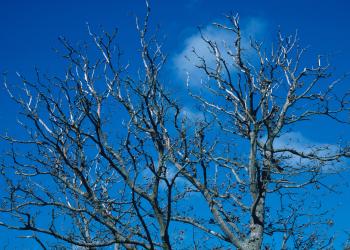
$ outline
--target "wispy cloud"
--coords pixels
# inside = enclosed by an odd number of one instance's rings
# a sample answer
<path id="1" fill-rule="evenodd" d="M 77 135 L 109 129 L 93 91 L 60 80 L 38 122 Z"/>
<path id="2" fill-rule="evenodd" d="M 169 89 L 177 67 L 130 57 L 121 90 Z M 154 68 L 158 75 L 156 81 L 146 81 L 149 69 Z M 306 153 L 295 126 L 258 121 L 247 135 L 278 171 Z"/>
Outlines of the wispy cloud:
<path id="1" fill-rule="evenodd" d="M 319 157 L 325 157 L 334 155 L 339 152 L 339 146 L 335 144 L 331 144 L 313 141 L 305 137 L 302 133 L 298 132 L 290 132 L 283 134 L 275 140 L 274 145 L 275 150 L 280 149 L 293 149 L 304 154 L 313 154 Z M 279 155 L 285 157 L 284 164 L 292 166 L 301 166 L 312 165 L 316 164 L 316 161 L 304 158 L 292 153 L 288 152 Z M 328 162 L 322 165 L 322 169 L 325 171 L 337 170 L 341 167 L 342 161 L 337 161 L 333 162 Z"/>
<path id="2" fill-rule="evenodd" d="M 215 63 L 215 59 L 211 54 L 207 44 L 203 40 L 199 33 L 195 34 L 186 39 L 184 48 L 179 54 L 174 57 L 174 64 L 176 71 L 178 75 L 181 79 L 186 81 L 189 76 L 190 84 L 198 85 L 203 77 L 205 77 L 202 71 L 199 70 L 196 66 L 200 64 L 200 61 L 197 56 L 198 55 L 204 58 L 209 66 L 213 66 Z M 222 47 L 224 41 L 228 42 L 232 41 L 231 34 L 225 31 L 216 29 L 212 25 L 205 27 L 202 31 L 206 38 L 217 41 Z M 195 55 L 194 50 L 196 53 Z"/>
<path id="3" fill-rule="evenodd" d="M 197 122 L 202 121 L 204 120 L 204 116 L 203 113 L 197 110 L 193 110 L 187 107 L 186 107 L 182 109 L 181 113 L 181 117 L 186 119 L 190 122 L 193 123 Z"/>
<path id="4" fill-rule="evenodd" d="M 197 55 L 205 59 L 208 66 L 210 67 L 215 65 L 215 57 L 212 55 L 208 46 L 202 38 L 200 32 L 197 32 L 186 39 L 185 38 L 184 47 L 181 52 L 175 55 L 173 59 L 174 68 L 178 77 L 185 82 L 189 80 L 190 84 L 194 86 L 199 86 L 202 80 L 205 80 L 206 77 L 204 73 L 195 66 L 201 64 L 197 56 Z M 243 39 L 242 37 L 243 45 L 242 45 L 245 50 L 247 55 L 249 54 L 249 45 L 250 37 L 260 40 L 266 29 L 267 23 L 266 21 L 259 18 L 248 18 L 242 29 Z M 228 31 L 216 28 L 214 25 L 210 24 L 201 29 L 202 33 L 205 38 L 216 42 L 221 51 L 225 51 L 225 47 L 232 48 L 235 37 L 233 33 Z M 227 53 L 222 53 L 223 58 L 230 62 L 231 70 L 234 70 L 233 61 Z"/>
<path id="5" fill-rule="evenodd" d="M 165 177 L 169 182 L 175 181 L 176 185 L 183 186 L 191 186 L 190 182 L 188 181 L 183 177 L 179 174 L 179 170 L 172 164 L 167 162 L 166 166 L 166 170 Z M 141 175 L 139 176 L 137 184 L 142 185 L 144 185 L 150 182 L 154 177 L 155 179 L 155 173 L 154 173 L 147 167 L 141 171 Z M 168 188 L 167 187 L 164 181 L 160 181 L 160 187 L 162 191 L 166 190 Z M 156 160 L 155 165 L 158 165 L 158 162 Z"/>

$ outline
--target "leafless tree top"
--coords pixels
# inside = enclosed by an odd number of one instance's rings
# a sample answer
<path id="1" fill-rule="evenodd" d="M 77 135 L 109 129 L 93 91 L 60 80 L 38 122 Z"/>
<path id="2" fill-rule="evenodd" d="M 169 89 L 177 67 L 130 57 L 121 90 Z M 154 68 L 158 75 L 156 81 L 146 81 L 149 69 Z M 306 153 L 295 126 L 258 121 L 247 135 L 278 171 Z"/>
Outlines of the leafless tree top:
<path id="1" fill-rule="evenodd" d="M 36 79 L 30 80 L 19 73 L 22 93 L 15 90 L 5 80 L 5 86 L 10 96 L 21 109 L 19 122 L 26 134 L 19 138 L 9 135 L 3 135 L 9 146 L 7 156 L 1 163 L 2 183 L 6 184 L 6 195 L 2 198 L 0 226 L 24 231 L 44 249 L 57 244 L 68 244 L 88 249 L 113 246 L 117 249 L 200 249 L 206 246 L 211 249 L 269 249 L 274 246 L 278 248 L 308 249 L 326 247 L 331 244 L 331 240 L 321 237 L 321 228 L 334 223 L 326 217 L 327 211 L 319 212 L 319 204 L 310 199 L 309 193 L 328 187 L 322 179 L 341 170 L 343 159 L 349 156 L 348 144 L 311 146 L 301 149 L 291 143 L 279 144 L 278 140 L 297 124 L 306 120 L 318 121 L 318 117 L 326 117 L 340 123 L 348 124 L 349 94 L 336 92 L 341 79 L 332 79 L 328 59 L 319 55 L 309 67 L 303 61 L 304 49 L 299 46 L 297 35 L 283 36 L 280 32 L 274 46 L 268 47 L 252 39 L 245 48 L 238 15 L 228 15 L 226 24 L 214 23 L 214 27 L 229 33 L 233 40 L 222 44 L 199 32 L 210 53 L 210 59 L 193 50 L 198 60 L 197 68 L 205 75 L 200 91 L 189 87 L 188 98 L 197 103 L 200 116 L 195 120 L 184 112 L 186 108 L 169 89 L 162 74 L 162 69 L 166 63 L 166 57 L 156 37 L 150 34 L 148 25 L 150 10 L 149 5 L 144 20 L 136 20 L 140 43 L 140 69 L 134 73 L 124 61 L 116 41 L 117 31 L 98 35 L 88 28 L 93 44 L 92 48 L 76 47 L 61 37 L 67 67 L 64 75 L 45 76 L 36 70 Z M 312 227 L 320 228 L 317 232 Z"/>

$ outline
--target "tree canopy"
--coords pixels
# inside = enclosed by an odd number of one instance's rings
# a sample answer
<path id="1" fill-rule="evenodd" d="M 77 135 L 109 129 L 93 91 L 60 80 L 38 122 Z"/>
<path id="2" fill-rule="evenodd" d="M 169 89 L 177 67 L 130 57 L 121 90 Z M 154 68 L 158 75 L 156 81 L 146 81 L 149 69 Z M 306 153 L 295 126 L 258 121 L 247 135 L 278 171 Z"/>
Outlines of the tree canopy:
<path id="1" fill-rule="evenodd" d="M 213 28 L 225 33 L 226 41 L 218 41 L 199 30 L 205 50 L 194 47 L 189 59 L 197 68 L 200 78 L 193 78 L 188 74 L 187 82 L 179 83 L 187 86 L 186 98 L 180 98 L 175 86 L 169 86 L 164 69 L 169 62 L 161 44 L 149 25 L 150 9 L 147 3 L 147 14 L 137 24 L 140 46 L 138 62 L 127 62 L 117 41 L 117 31 L 96 33 L 87 29 L 93 46 L 85 44 L 76 46 L 63 37 L 61 54 L 66 61 L 65 74 L 46 75 L 37 70 L 33 80 L 19 73 L 20 91 L 10 86 L 5 77 L 5 86 L 11 98 L 21 108 L 19 122 L 25 132 L 23 136 L 6 134 L 1 137 L 8 142 L 8 150 L 1 163 L 1 183 L 5 188 L 0 209 L 0 225 L 9 229 L 25 231 L 44 249 L 54 246 L 65 248 L 72 246 L 93 249 L 112 247 L 119 249 L 239 249 L 316 249 L 332 247 L 332 235 L 327 234 L 328 227 L 334 223 L 325 210 L 321 208 L 322 200 L 312 195 L 331 189 L 326 179 L 342 170 L 350 154 L 348 142 L 340 141 L 338 145 L 330 144 L 296 143 L 294 139 L 300 135 L 292 129 L 305 121 L 318 123 L 323 117 L 345 125 L 349 124 L 349 93 L 338 91 L 343 78 L 334 78 L 327 57 L 319 55 L 311 62 L 303 60 L 306 49 L 300 46 L 297 34 L 288 37 L 279 32 L 272 46 L 259 42 L 242 31 L 238 14 L 228 14 L 224 23 L 213 23 Z"/>

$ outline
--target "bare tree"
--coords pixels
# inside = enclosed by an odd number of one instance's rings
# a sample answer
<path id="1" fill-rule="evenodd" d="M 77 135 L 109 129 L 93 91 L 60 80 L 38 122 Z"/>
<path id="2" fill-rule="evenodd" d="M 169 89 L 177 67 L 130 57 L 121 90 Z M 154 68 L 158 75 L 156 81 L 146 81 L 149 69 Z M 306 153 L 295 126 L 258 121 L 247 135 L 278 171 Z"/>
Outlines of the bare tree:
<path id="1" fill-rule="evenodd" d="M 212 249 L 258 249 L 274 247 L 284 249 L 310 249 L 330 246 L 332 239 L 324 239 L 312 228 L 332 224 L 331 220 L 324 220 L 318 206 L 304 194 L 326 187 L 323 178 L 340 170 L 340 160 L 350 155 L 347 145 L 312 147 L 302 150 L 291 145 L 277 145 L 276 141 L 297 123 L 323 116 L 341 123 L 347 123 L 344 111 L 349 109 L 348 94 L 336 97 L 336 88 L 340 80 L 331 81 L 328 64 L 322 64 L 323 58 L 318 57 L 314 66 L 306 67 L 301 59 L 305 50 L 298 45 L 297 36 L 285 37 L 280 34 L 274 47 L 268 53 L 261 43 L 252 40 L 244 45 L 237 15 L 228 15 L 226 24 L 214 23 L 215 27 L 232 34 L 232 40 L 222 45 L 201 35 L 216 63 L 194 51 L 200 63 L 196 66 L 207 76 L 200 91 L 191 89 L 189 94 L 198 105 L 203 118 L 193 122 L 184 113 L 184 105 L 166 87 L 161 72 L 167 60 L 155 36 L 148 35 L 148 22 L 150 10 L 148 5 L 144 23 L 137 21 L 140 43 L 140 56 L 142 67 L 136 72 L 130 72 L 128 64 L 124 65 L 121 53 L 115 41 L 117 32 L 98 35 L 88 30 L 99 57 L 83 46 L 75 47 L 65 39 L 61 38 L 67 66 L 64 76 L 46 76 L 37 71 L 36 80 L 30 80 L 18 73 L 23 92 L 13 91 L 5 79 L 5 85 L 10 96 L 21 108 L 20 124 L 27 133 L 23 139 L 4 134 L 3 139 L 9 142 L 9 150 L 2 163 L 2 179 L 6 186 L 6 194 L 2 198 L 0 226 L 31 233 L 27 237 L 36 240 L 43 249 L 56 244 L 92 249 L 111 247 L 118 249 L 197 249 L 205 247 Z"/>

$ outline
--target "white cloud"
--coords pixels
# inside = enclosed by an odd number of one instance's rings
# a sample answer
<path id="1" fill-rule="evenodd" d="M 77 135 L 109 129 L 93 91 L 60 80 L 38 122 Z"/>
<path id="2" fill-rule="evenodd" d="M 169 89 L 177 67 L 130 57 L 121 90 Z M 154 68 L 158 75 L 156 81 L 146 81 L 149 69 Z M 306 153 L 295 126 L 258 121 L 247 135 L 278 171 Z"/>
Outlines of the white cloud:
<path id="1" fill-rule="evenodd" d="M 190 122 L 193 123 L 197 122 L 205 120 L 204 119 L 204 114 L 198 111 L 194 111 L 187 107 L 186 107 L 182 109 L 181 113 L 181 117 L 186 119 Z"/>
<path id="2" fill-rule="evenodd" d="M 194 48 L 197 54 L 197 55 L 204 58 L 209 67 L 215 65 L 215 58 L 210 52 L 208 45 L 203 40 L 199 32 L 197 32 L 186 39 L 184 43 L 184 47 L 182 51 L 176 55 L 173 59 L 174 68 L 178 77 L 184 81 L 189 80 L 190 84 L 194 86 L 200 86 L 201 81 L 206 80 L 206 77 L 202 70 L 198 69 L 196 65 L 200 64 L 200 60 L 193 52 Z M 216 28 L 214 25 L 210 24 L 202 29 L 202 33 L 204 37 L 217 43 L 220 50 L 225 52 L 225 46 L 231 49 L 235 38 L 232 32 Z M 251 37 L 260 40 L 266 29 L 266 22 L 258 18 L 249 18 L 244 26 L 243 25 L 242 32 L 243 37 L 242 39 L 243 43 L 242 47 L 246 49 L 246 55 L 249 56 L 249 38 Z M 222 53 L 223 58 L 229 62 L 231 61 L 230 69 L 234 70 L 232 59 L 226 53 Z"/>
<path id="3" fill-rule="evenodd" d="M 185 178 L 178 174 L 179 170 L 171 163 L 167 163 L 166 166 L 166 174 L 165 176 L 168 181 L 171 182 L 175 179 L 175 181 L 176 185 L 185 186 L 190 185 L 190 184 Z M 155 176 L 155 174 L 147 167 L 142 170 L 137 183 L 140 185 L 144 185 L 150 182 Z M 166 185 L 164 181 L 160 181 L 160 187 L 162 191 L 166 190 Z M 155 161 L 155 165 L 159 164 Z"/>
<path id="4" fill-rule="evenodd" d="M 339 146 L 332 144 L 323 143 L 310 140 L 305 137 L 299 132 L 289 132 L 283 134 L 274 141 L 274 150 L 283 149 L 293 149 L 304 154 L 314 154 L 320 157 L 325 157 L 334 155 L 339 152 Z M 287 152 L 289 153 L 282 153 L 279 155 L 286 157 L 284 161 L 285 164 L 291 166 L 300 166 L 313 165 L 317 164 L 317 161 L 303 158 L 294 154 Z M 341 162 L 329 162 L 321 166 L 324 171 L 338 170 L 340 166 Z M 266 138 L 263 139 L 266 140 Z"/>
<path id="5" fill-rule="evenodd" d="M 283 134 L 274 141 L 274 147 L 277 148 L 293 148 L 299 151 L 300 151 L 304 152 L 309 146 L 311 143 L 311 141 L 303 136 L 300 132 L 289 132 Z"/>
<path id="6" fill-rule="evenodd" d="M 179 54 L 175 56 L 174 61 L 174 65 L 176 69 L 177 73 L 182 80 L 187 80 L 187 77 L 189 77 L 190 83 L 195 85 L 199 85 L 200 81 L 204 76 L 203 72 L 195 66 L 201 64 L 195 53 L 194 55 L 193 49 L 200 56 L 204 58 L 209 66 L 213 66 L 215 63 L 215 59 L 210 52 L 207 44 L 203 40 L 200 35 L 201 34 L 196 33 L 196 34 L 186 39 L 184 48 Z M 229 33 L 222 30 L 215 29 L 212 25 L 205 27 L 202 31 L 206 38 L 217 41 L 222 47 L 224 41 L 231 42 L 232 38 Z"/>

